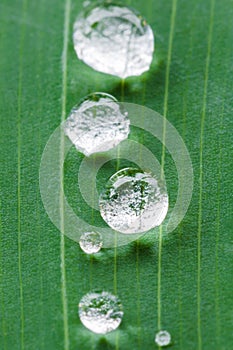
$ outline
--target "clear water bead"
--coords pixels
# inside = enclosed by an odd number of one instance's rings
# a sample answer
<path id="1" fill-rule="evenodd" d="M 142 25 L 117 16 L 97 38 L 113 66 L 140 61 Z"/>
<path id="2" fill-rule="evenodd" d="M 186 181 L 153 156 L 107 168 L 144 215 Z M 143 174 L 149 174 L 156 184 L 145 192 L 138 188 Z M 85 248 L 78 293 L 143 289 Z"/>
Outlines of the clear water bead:
<path id="1" fill-rule="evenodd" d="M 124 78 L 131 76 L 138 76 L 149 69 L 153 58 L 154 46 L 154 36 L 151 28 L 146 22 L 144 18 L 133 9 L 126 6 L 117 4 L 108 1 L 104 1 L 96 5 L 91 5 L 84 9 L 77 19 L 74 25 L 74 31 L 73 35 L 74 47 L 78 57 L 95 70 Z"/>
<path id="2" fill-rule="evenodd" d="M 168 197 L 165 184 L 160 180 L 158 181 L 155 177 L 148 173 L 132 168 L 127 168 L 122 170 L 121 170 L 112 176 L 107 183 L 104 190 L 101 194 L 99 200 L 100 211 L 101 215 L 107 224 L 114 230 L 127 234 L 145 232 L 161 224 L 165 218 L 168 210 Z"/>
<path id="3" fill-rule="evenodd" d="M 167 346 L 169 345 L 171 341 L 171 337 L 170 333 L 165 330 L 162 330 L 160 331 L 156 334 L 155 341 L 157 344 L 158 345 L 164 347 L 162 346 Z"/>
<path id="4" fill-rule="evenodd" d="M 81 300 L 79 304 L 79 315 L 80 319 L 84 326 L 93 332 L 99 334 L 105 334 L 117 329 L 121 322 L 123 317 L 123 310 L 122 305 L 119 299 L 115 296 L 107 292 L 103 291 L 104 292 L 91 292 L 85 295 Z"/>
<path id="5" fill-rule="evenodd" d="M 90 254 L 94 254 L 100 251 L 102 247 L 103 243 L 102 236 L 97 232 L 87 232 L 83 234 L 82 234 L 79 241 L 79 244 L 81 248 L 85 253 Z"/>
<path id="6" fill-rule="evenodd" d="M 71 112 L 65 123 L 64 128 L 65 133 L 78 150 L 88 156 L 94 153 L 107 151 L 118 145 L 119 143 L 127 138 L 130 131 L 130 122 L 127 113 L 114 97 L 106 93 L 96 92 L 85 97 L 80 104 L 74 107 Z"/>

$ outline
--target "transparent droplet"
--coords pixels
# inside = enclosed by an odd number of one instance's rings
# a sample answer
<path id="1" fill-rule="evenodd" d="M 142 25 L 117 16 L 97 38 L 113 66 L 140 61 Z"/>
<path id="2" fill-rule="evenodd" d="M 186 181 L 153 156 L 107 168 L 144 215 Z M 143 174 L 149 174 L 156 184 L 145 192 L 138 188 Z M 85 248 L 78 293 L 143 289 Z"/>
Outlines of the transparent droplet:
<path id="1" fill-rule="evenodd" d="M 64 128 L 65 133 L 78 150 L 88 156 L 94 153 L 107 151 L 118 145 L 123 140 L 127 139 L 130 129 L 129 127 L 130 123 L 127 113 L 114 97 L 106 93 L 96 92 L 85 97 L 80 104 L 74 107 L 71 112 L 65 123 Z"/>
<path id="2" fill-rule="evenodd" d="M 83 233 L 80 238 L 79 243 L 80 246 L 83 251 L 88 254 L 94 254 L 100 251 L 102 247 L 103 243 L 102 236 L 97 232 L 85 232 L 87 233 Z"/>
<path id="3" fill-rule="evenodd" d="M 119 299 L 115 296 L 105 291 L 101 292 L 95 291 L 97 292 L 91 292 L 85 295 L 81 300 L 79 304 L 79 315 L 80 319 L 84 326 L 93 332 L 99 334 L 105 334 L 114 330 L 117 329 L 121 322 L 123 317 L 123 310 L 122 305 Z"/>
<path id="4" fill-rule="evenodd" d="M 153 58 L 154 46 L 154 37 L 152 29 L 146 22 L 144 18 L 133 9 L 126 6 L 112 3 L 113 2 L 104 1 L 96 5 L 91 5 L 84 9 L 77 19 L 74 25 L 74 31 L 73 35 L 74 45 L 78 57 L 95 70 L 124 78 L 131 76 L 138 76 L 149 69 Z"/>
<path id="5" fill-rule="evenodd" d="M 128 168 L 121 170 L 112 176 L 107 183 L 104 190 L 101 194 L 99 200 L 100 211 L 101 215 L 107 224 L 116 231 L 127 234 L 145 232 L 161 224 L 165 218 L 168 210 L 168 196 L 165 184 L 162 180 L 158 180 L 150 174 L 133 168 Z"/>
<path id="6" fill-rule="evenodd" d="M 155 341 L 157 344 L 158 345 L 164 347 L 162 346 L 166 346 L 170 344 L 171 342 L 171 337 L 170 333 L 165 330 L 162 330 L 160 331 L 156 334 Z"/>

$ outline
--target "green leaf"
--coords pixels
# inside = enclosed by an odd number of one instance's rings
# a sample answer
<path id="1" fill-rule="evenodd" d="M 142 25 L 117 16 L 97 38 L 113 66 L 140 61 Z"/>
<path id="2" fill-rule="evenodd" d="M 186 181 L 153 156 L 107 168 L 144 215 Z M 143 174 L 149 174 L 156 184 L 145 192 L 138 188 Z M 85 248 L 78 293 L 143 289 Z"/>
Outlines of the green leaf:
<path id="1" fill-rule="evenodd" d="M 118 78 L 95 72 L 76 58 L 72 42 L 72 25 L 82 5 L 79 1 L 67 0 L 12 1 L 2 0 L 0 6 L 0 56 L 1 178 L 0 268 L 1 274 L 0 297 L 0 348 L 5 350 L 112 349 L 128 350 L 157 349 L 154 341 L 155 333 L 159 328 L 168 330 L 172 336 L 172 349 L 196 350 L 231 349 L 233 342 L 232 277 L 232 165 L 232 93 L 233 89 L 232 68 L 233 33 L 232 28 L 233 7 L 232 0 L 189 0 L 150 1 L 134 0 L 126 2 L 141 12 L 156 33 L 156 57 L 149 72 L 140 77 L 127 79 L 124 86 Z M 195 179 L 192 202 L 185 218 L 178 228 L 167 236 L 161 231 L 157 237 L 145 237 L 124 247 L 103 250 L 99 255 L 90 258 L 80 251 L 78 244 L 61 235 L 58 229 L 50 222 L 42 203 L 39 187 L 39 170 L 42 153 L 50 136 L 76 103 L 84 96 L 95 91 L 103 91 L 114 95 L 117 99 L 144 105 L 166 116 L 183 137 L 192 159 Z M 118 330 L 103 337 L 92 334 L 82 326 L 77 313 L 78 302 L 84 294 L 95 288 L 117 293 L 124 305 L 124 319 Z M 77 176 L 80 159 L 73 148 L 65 161 L 65 193 L 75 211 L 88 221 L 100 222 L 99 214 L 91 210 L 79 197 Z M 161 160 L 164 168 L 171 205 L 174 205 L 178 187 L 177 175 L 171 156 L 147 134 L 135 128 L 131 137 L 145 144 Z M 97 179 L 97 188 L 111 174 L 117 163 L 112 162 L 102 169 Z M 122 167 L 128 163 L 123 159 L 118 165 Z"/>

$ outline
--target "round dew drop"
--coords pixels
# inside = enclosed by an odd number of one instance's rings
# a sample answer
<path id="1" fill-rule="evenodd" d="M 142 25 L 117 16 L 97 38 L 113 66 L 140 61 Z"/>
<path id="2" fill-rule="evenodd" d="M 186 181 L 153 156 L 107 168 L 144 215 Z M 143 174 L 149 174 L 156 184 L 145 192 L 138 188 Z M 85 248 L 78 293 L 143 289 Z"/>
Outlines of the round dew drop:
<path id="1" fill-rule="evenodd" d="M 151 28 L 138 12 L 126 6 L 112 3 L 104 0 L 103 4 L 87 6 L 78 17 L 74 25 L 73 39 L 74 47 L 78 57 L 95 70 L 105 73 L 117 76 L 124 79 L 129 76 L 139 76 L 144 72 L 149 70 L 153 57 L 154 47 L 154 36 Z"/>
<path id="2" fill-rule="evenodd" d="M 79 242 L 79 244 L 82 250 L 87 254 L 93 254 L 97 253 L 101 250 L 103 243 L 102 236 L 97 232 L 86 232 L 81 235 Z"/>
<path id="3" fill-rule="evenodd" d="M 168 195 L 166 189 L 165 183 L 150 174 L 137 169 L 129 168 L 125 168 L 114 174 L 109 180 L 100 196 L 99 201 L 100 212 L 102 217 L 111 228 L 122 233 L 129 234 L 145 232 L 161 224 L 165 219 L 168 209 Z"/>
<path id="4" fill-rule="evenodd" d="M 165 330 L 162 330 L 160 331 L 156 334 L 155 341 L 157 344 L 158 345 L 163 347 L 164 346 L 168 346 L 171 342 L 171 337 L 170 333 Z"/>
<path id="5" fill-rule="evenodd" d="M 106 334 L 117 329 L 122 321 L 123 315 L 123 310 L 122 305 L 119 299 L 115 296 L 107 292 L 103 291 L 101 292 L 95 291 L 87 294 L 82 298 L 79 304 L 79 316 L 81 321 L 85 327 L 95 333 L 100 334 Z"/>
<path id="6" fill-rule="evenodd" d="M 87 96 L 76 106 L 72 110 L 64 125 L 64 131 L 76 148 L 78 150 L 87 156 L 95 153 L 108 151 L 118 145 L 119 143 L 127 138 L 130 131 L 130 122 L 127 113 L 114 97 L 105 93 L 97 92 Z"/>

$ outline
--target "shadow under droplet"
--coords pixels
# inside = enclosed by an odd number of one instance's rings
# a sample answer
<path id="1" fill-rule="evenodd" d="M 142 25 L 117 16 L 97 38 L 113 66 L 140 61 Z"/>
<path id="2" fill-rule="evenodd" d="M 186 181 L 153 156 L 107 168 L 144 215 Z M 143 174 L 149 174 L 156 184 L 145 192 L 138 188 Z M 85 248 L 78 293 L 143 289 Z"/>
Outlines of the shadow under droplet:
<path id="1" fill-rule="evenodd" d="M 108 92 L 115 97 L 121 102 L 129 102 L 136 103 L 137 101 L 141 101 L 142 95 L 145 89 L 145 86 L 153 86 L 153 91 L 157 91 L 155 92 L 158 93 L 158 89 L 165 85 L 165 76 L 166 66 L 163 59 L 158 58 L 153 60 L 150 70 L 144 73 L 140 76 L 126 78 L 124 81 L 121 80 L 113 86 L 113 88 Z"/>
<path id="2" fill-rule="evenodd" d="M 116 348 L 111 344 L 108 342 L 106 338 L 102 337 L 98 342 L 96 345 L 95 350 L 112 350 Z"/>

